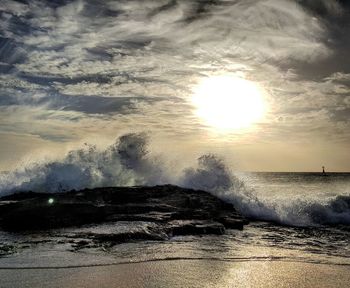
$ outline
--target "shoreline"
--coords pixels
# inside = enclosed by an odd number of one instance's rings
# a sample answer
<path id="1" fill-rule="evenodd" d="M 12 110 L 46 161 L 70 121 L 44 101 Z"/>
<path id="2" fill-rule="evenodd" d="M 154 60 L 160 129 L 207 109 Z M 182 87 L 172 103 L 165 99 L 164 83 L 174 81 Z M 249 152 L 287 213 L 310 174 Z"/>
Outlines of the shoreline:
<path id="1" fill-rule="evenodd" d="M 103 267 L 107 267 L 114 266 L 135 264 L 152 263 L 162 262 L 185 261 L 208 261 L 230 263 L 262 262 L 266 263 L 267 262 L 293 263 L 295 264 L 299 263 L 304 264 L 320 265 L 339 266 L 350 267 L 350 263 L 336 263 L 326 262 L 298 260 L 289 259 L 291 260 L 284 259 L 280 257 L 281 259 L 270 257 L 242 258 L 226 259 L 211 257 L 213 258 L 194 258 L 176 257 L 171 258 L 160 258 L 144 260 L 136 261 L 124 261 L 109 263 L 87 264 L 76 265 L 58 266 L 33 266 L 29 267 L 25 266 L 21 267 L 20 266 L 16 267 L 12 266 L 7 267 L 5 266 L 0 266 L 0 270 L 40 270 L 75 269 L 86 268 Z"/>
<path id="2" fill-rule="evenodd" d="M 123 287 L 127 288 L 148 287 L 263 287 L 300 287 L 304 288 L 315 287 L 347 287 L 350 280 L 350 267 L 339 266 L 324 264 L 298 263 L 275 261 L 264 261 L 230 262 L 210 260 L 167 260 L 155 262 L 139 263 L 126 263 L 122 265 L 115 265 L 99 267 L 90 267 L 67 269 L 38 269 L 34 271 L 26 269 L 18 270 L 14 278 L 13 270 L 0 269 L 0 275 L 3 288 L 32 287 L 73 287 L 77 288 L 102 287 Z"/>

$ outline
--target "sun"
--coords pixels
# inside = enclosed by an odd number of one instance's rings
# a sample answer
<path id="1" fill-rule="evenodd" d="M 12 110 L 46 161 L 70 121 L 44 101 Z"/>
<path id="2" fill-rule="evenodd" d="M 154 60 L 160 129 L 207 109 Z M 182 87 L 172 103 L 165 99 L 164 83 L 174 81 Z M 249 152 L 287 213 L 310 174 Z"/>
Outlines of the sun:
<path id="1" fill-rule="evenodd" d="M 218 130 L 237 130 L 247 128 L 262 119 L 266 112 L 266 105 L 264 100 L 263 91 L 253 82 L 242 78 L 230 76 L 211 76 L 200 81 L 193 91 L 192 102 L 196 109 L 195 113 L 199 117 L 208 125 Z"/>

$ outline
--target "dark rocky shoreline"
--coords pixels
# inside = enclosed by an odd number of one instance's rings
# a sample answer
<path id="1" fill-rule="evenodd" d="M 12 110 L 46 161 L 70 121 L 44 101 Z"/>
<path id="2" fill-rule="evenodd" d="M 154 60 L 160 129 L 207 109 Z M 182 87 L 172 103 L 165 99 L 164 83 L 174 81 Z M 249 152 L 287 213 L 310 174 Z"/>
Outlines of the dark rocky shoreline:
<path id="1" fill-rule="evenodd" d="M 66 227 L 82 227 L 90 225 L 108 225 L 113 228 L 113 223 L 119 223 L 124 221 L 134 223 L 150 223 L 141 229 L 123 232 L 80 233 L 79 237 L 83 237 L 103 242 L 121 243 L 133 240 L 165 240 L 177 235 L 196 235 L 215 234 L 220 235 L 225 233 L 225 229 L 241 229 L 249 222 L 238 213 L 232 205 L 221 200 L 207 192 L 183 188 L 171 185 L 150 187 L 112 187 L 89 189 L 59 193 L 45 193 L 25 192 L 14 194 L 0 198 L 0 226 L 2 230 L 14 232 L 49 231 Z"/>

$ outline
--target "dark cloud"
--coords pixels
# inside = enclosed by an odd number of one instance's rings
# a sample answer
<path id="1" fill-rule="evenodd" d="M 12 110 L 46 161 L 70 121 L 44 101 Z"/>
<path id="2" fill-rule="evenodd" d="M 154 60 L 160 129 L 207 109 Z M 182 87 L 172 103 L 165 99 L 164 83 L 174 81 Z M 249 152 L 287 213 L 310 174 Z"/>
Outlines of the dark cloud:
<path id="1" fill-rule="evenodd" d="M 350 123 L 350 108 L 344 107 L 345 108 L 340 108 L 331 112 L 331 118 L 333 121 L 340 122 L 345 122 Z"/>
<path id="2" fill-rule="evenodd" d="M 4 37 L 0 37 L 0 61 L 3 67 L 2 73 L 8 73 L 15 69 L 15 64 L 22 63 L 25 61 L 26 57 L 26 51 L 13 40 L 9 38 Z"/>
<path id="3" fill-rule="evenodd" d="M 154 99 L 147 97 L 107 97 L 95 96 L 73 95 L 75 96 L 59 94 L 54 92 L 39 98 L 28 97 L 26 93 L 22 94 L 18 94 L 15 96 L 7 94 L 0 95 L 0 106 L 24 105 L 33 106 L 44 106 L 49 109 L 82 112 L 88 114 L 119 114 L 130 113 L 134 108 L 134 102 L 146 102 L 150 103 L 160 99 Z"/>
<path id="4" fill-rule="evenodd" d="M 80 96 L 76 95 L 72 96 L 60 95 L 52 100 L 52 98 L 48 99 L 50 109 L 60 109 L 64 110 L 81 112 L 89 114 L 107 114 L 111 113 L 113 114 L 117 113 L 119 114 L 130 113 L 133 107 L 133 103 L 136 101 L 142 101 L 151 102 L 152 99 L 141 97 L 138 98 L 134 97 L 115 98 L 111 97 L 89 96 L 87 97 L 82 95 Z"/>
<path id="5" fill-rule="evenodd" d="M 61 83 L 66 85 L 69 84 L 74 84 L 79 83 L 84 81 L 88 82 L 105 83 L 110 83 L 112 75 L 102 75 L 98 74 L 88 75 L 78 76 L 74 77 L 54 76 L 36 75 L 32 75 L 25 73 L 21 73 L 20 75 L 19 73 L 20 78 L 25 80 L 31 83 L 38 84 L 44 86 L 50 86 L 56 83 Z"/>
<path id="6" fill-rule="evenodd" d="M 348 56 L 348 52 L 350 49 L 350 39 L 348 36 L 350 32 L 350 2 L 345 0 L 341 1 L 332 1 L 326 0 L 322 1 L 316 0 L 300 0 L 299 3 L 310 11 L 313 15 L 319 19 L 327 30 L 327 32 L 324 36 L 323 41 L 332 52 L 328 57 L 313 63 L 304 63 L 302 62 L 294 63 L 294 67 L 302 77 L 310 79 L 315 79 L 319 80 L 336 72 L 349 73 L 350 71 L 350 60 Z"/>

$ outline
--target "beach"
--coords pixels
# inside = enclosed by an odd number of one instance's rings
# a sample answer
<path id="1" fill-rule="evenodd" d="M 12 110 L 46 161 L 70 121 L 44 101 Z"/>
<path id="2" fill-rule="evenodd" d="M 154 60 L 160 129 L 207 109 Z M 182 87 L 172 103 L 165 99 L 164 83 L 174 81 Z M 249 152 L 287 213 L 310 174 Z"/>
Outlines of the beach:
<path id="1" fill-rule="evenodd" d="M 241 229 L 225 229 L 224 233 L 204 233 L 203 224 L 189 234 L 184 230 L 172 230 L 186 233 L 170 236 L 165 239 L 153 236 L 155 224 L 174 229 L 165 222 L 159 222 L 160 213 L 147 217 L 143 214 L 135 214 L 138 218 L 126 220 L 101 223 L 93 223 L 77 226 L 58 228 L 41 231 L 10 231 L 0 230 L 0 288 L 45 287 L 128 287 L 340 287 L 347 287 L 350 282 L 350 256 L 348 214 L 348 194 L 350 174 L 333 174 L 326 178 L 311 174 L 279 174 L 258 174 L 256 178 L 250 177 L 250 186 L 254 187 L 257 197 L 248 202 L 242 202 L 250 195 L 235 204 L 249 208 L 263 219 L 252 220 Z M 207 199 L 204 203 L 209 203 L 210 195 L 198 194 Z M 189 204 L 194 202 L 194 192 L 188 191 L 193 197 Z M 233 200 L 240 195 L 230 194 Z M 168 185 L 165 189 L 176 189 Z M 266 217 L 273 222 L 264 221 Z M 144 195 L 153 195 L 149 191 Z M 59 198 L 55 197 L 55 206 Z M 200 202 L 196 202 L 197 211 Z M 163 203 L 167 200 L 163 195 Z"/>
<path id="2" fill-rule="evenodd" d="M 350 280 L 350 266 L 345 266 L 290 262 L 270 261 L 259 261 L 231 262 L 208 260 L 171 260 L 165 261 L 146 262 L 94 267 L 85 267 L 62 269 L 22 269 L 8 270 L 0 269 L 1 288 L 58 287 L 87 288 L 91 287 L 110 288 L 116 287 L 120 288 L 155 287 L 274 287 L 348 287 Z"/>

